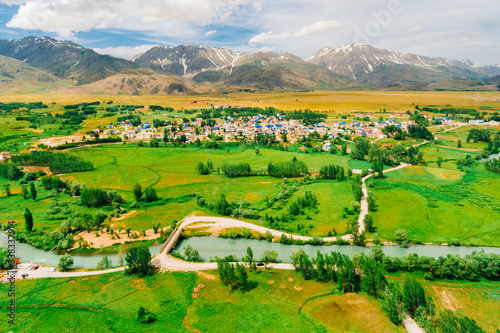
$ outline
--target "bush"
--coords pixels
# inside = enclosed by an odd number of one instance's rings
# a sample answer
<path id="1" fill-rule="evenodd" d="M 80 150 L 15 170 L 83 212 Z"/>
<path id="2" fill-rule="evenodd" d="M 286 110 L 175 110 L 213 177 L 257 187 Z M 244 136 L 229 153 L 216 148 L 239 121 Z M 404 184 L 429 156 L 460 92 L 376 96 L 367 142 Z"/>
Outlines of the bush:
<path id="1" fill-rule="evenodd" d="M 140 306 L 137 313 L 137 321 L 142 324 L 146 324 L 154 322 L 156 319 L 155 315 L 150 311 L 146 309 L 142 306 Z"/>

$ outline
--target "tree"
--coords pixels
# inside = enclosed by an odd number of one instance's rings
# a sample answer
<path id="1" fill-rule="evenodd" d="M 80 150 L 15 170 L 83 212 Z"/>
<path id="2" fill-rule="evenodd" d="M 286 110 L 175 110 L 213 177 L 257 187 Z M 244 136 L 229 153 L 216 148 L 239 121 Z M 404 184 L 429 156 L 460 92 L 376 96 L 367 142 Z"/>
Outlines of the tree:
<path id="1" fill-rule="evenodd" d="M 155 315 L 149 310 L 146 309 L 142 306 L 141 305 L 138 309 L 137 316 L 137 321 L 142 324 L 146 324 L 154 322 L 156 319 Z"/>
<path id="2" fill-rule="evenodd" d="M 130 239 L 130 236 L 131 228 L 129 227 L 128 226 L 125 230 L 127 234 L 127 235 Z"/>
<path id="3" fill-rule="evenodd" d="M 266 268 L 268 263 L 276 262 L 278 257 L 278 253 L 276 251 L 272 250 L 268 250 L 264 251 L 262 256 L 260 260 L 265 263 Z"/>
<path id="4" fill-rule="evenodd" d="M 394 236 L 394 237 L 398 243 L 402 246 L 406 246 L 408 243 L 408 233 L 406 229 L 401 229 L 399 228 L 395 231 Z"/>
<path id="5" fill-rule="evenodd" d="M 31 196 L 33 200 L 36 200 L 37 194 L 37 193 L 34 182 L 31 182 L 30 186 L 30 190 Z"/>
<path id="6" fill-rule="evenodd" d="M 29 196 L 29 191 L 26 185 L 22 185 L 22 195 L 24 199 L 27 199 Z"/>
<path id="7" fill-rule="evenodd" d="M 255 150 L 255 154 L 258 155 L 259 155 L 260 151 L 258 147 L 256 147 Z"/>
<path id="8" fill-rule="evenodd" d="M 383 249 L 381 245 L 375 244 L 371 246 L 369 256 L 375 260 L 379 262 L 382 262 L 384 255 Z"/>
<path id="9" fill-rule="evenodd" d="M 136 274 L 142 277 L 153 274 L 153 268 L 150 263 L 151 259 L 151 254 L 149 250 L 146 246 L 142 245 L 143 246 L 132 247 L 127 253 L 125 259 L 128 267 L 126 271 L 127 274 Z"/>
<path id="10" fill-rule="evenodd" d="M 256 264 L 254 258 L 253 252 L 251 248 L 252 247 L 247 247 L 247 254 L 244 258 L 243 256 L 243 261 L 247 262 L 249 268 L 256 270 Z"/>
<path id="11" fill-rule="evenodd" d="M 372 232 L 374 231 L 373 224 L 373 219 L 371 215 L 367 214 L 364 218 L 363 221 L 365 228 L 367 232 Z"/>
<path id="12" fill-rule="evenodd" d="M 341 153 L 344 157 L 347 153 L 347 146 L 345 143 L 343 146 L 342 144 Z"/>
<path id="13" fill-rule="evenodd" d="M 287 134 L 286 132 L 283 132 L 281 136 L 282 140 L 282 141 L 286 143 L 288 141 Z"/>
<path id="14" fill-rule="evenodd" d="M 73 259 L 70 255 L 66 254 L 59 257 L 59 259 L 58 268 L 62 271 L 69 271 L 73 265 L 74 264 L 74 260 Z"/>
<path id="15" fill-rule="evenodd" d="M 135 184 L 133 188 L 133 192 L 136 199 L 136 201 L 140 201 L 142 197 L 143 193 L 142 192 L 142 186 L 139 184 Z"/>
<path id="16" fill-rule="evenodd" d="M 158 197 L 155 189 L 151 186 L 149 186 L 144 192 L 146 202 L 152 202 L 158 200 Z"/>
<path id="17" fill-rule="evenodd" d="M 354 159 L 363 160 L 365 159 L 365 155 L 369 153 L 368 152 L 370 147 L 370 141 L 366 138 L 361 137 L 357 137 L 353 140 L 354 142 L 354 148 L 351 153 L 352 158 Z"/>
<path id="18" fill-rule="evenodd" d="M 462 147 L 462 143 L 460 139 L 459 139 L 457 143 L 457 147 L 460 148 Z"/>
<path id="19" fill-rule="evenodd" d="M 11 196 L 10 185 L 8 184 L 7 183 L 4 187 L 5 193 L 7 197 Z"/>
<path id="20" fill-rule="evenodd" d="M 25 220 L 25 227 L 27 232 L 31 232 L 33 228 L 33 218 L 32 214 L 28 208 L 27 207 L 24 214 Z"/>
<path id="21" fill-rule="evenodd" d="M 478 326 L 475 320 L 466 316 L 462 317 L 454 314 L 451 310 L 445 310 L 439 314 L 439 318 L 437 321 L 437 327 L 441 333 L 447 333 L 486 333 L 482 328 Z M 495 331 L 498 333 L 499 330 Z"/>
<path id="22" fill-rule="evenodd" d="M 13 263 L 13 261 L 10 253 L 7 247 L 0 247 L 0 270 L 9 269 L 12 267 Z"/>
<path id="23" fill-rule="evenodd" d="M 378 174 L 378 178 L 382 179 L 383 177 L 383 172 L 384 168 L 383 163 L 380 159 L 375 159 L 377 160 L 372 161 L 371 168 L 372 168 L 374 172 Z"/>
<path id="24" fill-rule="evenodd" d="M 405 308 L 411 316 L 414 316 L 416 311 L 420 307 L 425 308 L 427 304 L 426 301 L 425 292 L 422 286 L 416 279 L 412 274 L 405 274 L 403 282 L 403 286 L 402 291 Z"/>
<path id="25" fill-rule="evenodd" d="M 442 163 L 442 157 L 438 157 L 437 162 L 438 167 L 441 167 Z"/>
<path id="26" fill-rule="evenodd" d="M 184 257 L 187 261 L 194 262 L 199 262 L 200 260 L 200 256 L 198 250 L 194 249 L 189 244 L 188 246 L 184 248 Z"/>
<path id="27" fill-rule="evenodd" d="M 112 266 L 112 261 L 106 256 L 104 256 L 98 263 L 96 269 L 100 270 L 107 269 L 111 268 Z"/>
<path id="28" fill-rule="evenodd" d="M 348 167 L 347 170 L 347 175 L 348 179 L 351 179 L 352 175 L 353 175 L 352 170 L 352 169 Z"/>

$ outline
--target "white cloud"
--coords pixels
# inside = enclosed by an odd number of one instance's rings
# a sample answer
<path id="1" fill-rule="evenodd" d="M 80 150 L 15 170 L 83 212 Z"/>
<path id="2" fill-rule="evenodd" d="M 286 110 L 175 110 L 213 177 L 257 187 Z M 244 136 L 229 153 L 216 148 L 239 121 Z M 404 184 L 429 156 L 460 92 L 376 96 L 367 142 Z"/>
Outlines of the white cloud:
<path id="1" fill-rule="evenodd" d="M 85 31 L 93 29 L 103 29 L 111 27 L 127 28 L 128 22 L 142 22 L 143 30 L 147 29 L 147 25 L 172 21 L 191 22 L 198 24 L 205 24 L 216 18 L 224 18 L 229 16 L 240 6 L 249 2 L 249 0 L 150 0 L 145 3 L 143 0 L 105 0 L 31 0 L 20 7 L 16 15 L 7 23 L 7 27 L 31 30 L 36 29 L 49 32 L 55 32 L 64 36 L 72 32 Z M 18 0 L 6 0 L 13 2 Z"/>
<path id="2" fill-rule="evenodd" d="M 215 34 L 217 31 L 218 30 L 211 30 L 205 33 L 207 34 L 204 35 L 209 36 Z"/>
<path id="3" fill-rule="evenodd" d="M 2 4 L 2 3 L 10 6 L 11 5 L 20 5 L 25 3 L 29 0 L 0 0 L 0 4 Z"/>
<path id="4" fill-rule="evenodd" d="M 254 10 L 254 11 L 258 12 L 262 10 L 262 4 L 258 1 L 254 1 L 252 4 L 252 6 Z"/>
<path id="5" fill-rule="evenodd" d="M 104 54 L 109 55 L 120 58 L 130 59 L 139 54 L 147 51 L 157 45 L 146 44 L 148 45 L 143 45 L 132 47 L 127 47 L 123 46 L 117 47 L 97 48 L 93 48 L 94 51 L 100 54 Z"/>
<path id="6" fill-rule="evenodd" d="M 319 21 L 312 24 L 304 27 L 297 31 L 292 35 L 295 37 L 299 37 L 330 31 L 337 29 L 343 25 L 343 23 L 339 21 L 333 20 L 331 21 Z"/>
<path id="7" fill-rule="evenodd" d="M 271 31 L 263 33 L 262 33 L 256 36 L 255 36 L 249 40 L 249 44 L 261 44 L 270 41 L 284 39 L 289 37 L 290 35 L 289 33 L 275 34 Z"/>
<path id="8" fill-rule="evenodd" d="M 416 25 L 412 27 L 407 30 L 408 33 L 414 33 L 419 31 L 423 28 L 422 27 L 421 25 Z"/>

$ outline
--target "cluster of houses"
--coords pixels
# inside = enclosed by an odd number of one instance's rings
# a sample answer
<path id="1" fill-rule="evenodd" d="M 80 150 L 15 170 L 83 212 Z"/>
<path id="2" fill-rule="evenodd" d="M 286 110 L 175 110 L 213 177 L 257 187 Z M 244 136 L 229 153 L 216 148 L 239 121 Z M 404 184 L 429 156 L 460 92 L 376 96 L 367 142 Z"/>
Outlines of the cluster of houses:
<path id="1" fill-rule="evenodd" d="M 169 138 L 178 138 L 185 135 L 187 142 L 209 140 L 213 136 L 223 137 L 225 142 L 244 137 L 252 140 L 258 135 L 275 135 L 277 140 L 282 140 L 282 135 L 286 132 L 287 140 L 292 143 L 316 131 L 322 138 L 326 135 L 331 139 L 336 138 L 340 134 L 345 135 L 369 137 L 375 139 L 380 139 L 388 137 L 383 133 L 384 126 L 397 126 L 403 131 L 408 131 L 410 127 L 418 125 L 412 120 L 401 120 L 410 117 L 407 113 L 391 113 L 388 117 L 400 120 L 372 121 L 343 120 L 328 124 L 324 122 L 317 123 L 313 125 L 306 125 L 298 120 L 287 119 L 283 113 L 271 116 L 257 115 L 249 118 L 245 117 L 227 117 L 222 121 L 217 122 L 214 126 L 206 126 L 203 119 L 199 118 L 186 124 L 180 119 L 176 125 L 168 125 L 160 130 L 154 127 L 150 122 L 146 121 L 137 126 L 133 126 L 128 120 L 116 125 L 108 125 L 103 132 L 108 135 L 119 135 L 123 138 L 145 141 L 153 139 L 163 140 L 166 132 Z M 433 120 L 445 125 L 453 125 L 453 118 L 439 118 Z M 488 125 L 497 126 L 498 122 L 469 121 L 471 125 Z M 355 113 L 356 119 L 374 119 L 373 114 Z M 423 116 L 428 118 L 428 114 Z"/>

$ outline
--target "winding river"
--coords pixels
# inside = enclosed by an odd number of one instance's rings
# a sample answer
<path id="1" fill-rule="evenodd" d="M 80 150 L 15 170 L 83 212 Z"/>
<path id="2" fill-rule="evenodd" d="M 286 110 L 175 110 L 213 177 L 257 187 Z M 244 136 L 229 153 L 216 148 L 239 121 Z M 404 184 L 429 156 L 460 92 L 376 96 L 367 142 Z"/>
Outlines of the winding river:
<path id="1" fill-rule="evenodd" d="M 180 241 L 176 248 L 182 255 L 184 247 L 189 245 L 199 251 L 201 259 L 206 261 L 216 257 L 224 257 L 228 255 L 235 255 L 239 259 L 246 255 L 246 251 L 247 247 L 251 247 L 255 258 L 259 259 L 265 250 L 275 250 L 278 254 L 278 260 L 285 262 L 290 262 L 290 256 L 301 247 L 309 256 L 316 256 L 318 250 L 322 253 L 338 252 L 349 255 L 362 252 L 369 253 L 370 247 L 363 247 L 347 245 L 343 246 L 338 245 L 324 246 L 302 245 L 287 245 L 279 243 L 273 243 L 261 240 L 245 239 L 229 239 L 214 237 L 195 237 Z M 427 256 L 436 258 L 450 254 L 463 256 L 471 254 L 475 251 L 483 251 L 486 253 L 493 253 L 500 254 L 500 248 L 496 247 L 475 247 L 453 246 L 429 245 L 412 245 L 408 247 L 392 246 L 383 246 L 383 250 L 385 254 L 393 257 L 400 257 L 405 256 L 411 253 L 415 253 L 421 256 Z"/>
<path id="2" fill-rule="evenodd" d="M 350 255 L 363 252 L 368 253 L 371 249 L 367 247 L 333 245 L 329 246 L 297 245 L 287 245 L 258 240 L 246 239 L 226 239 L 215 237 L 196 237 L 180 241 L 175 249 L 182 253 L 184 248 L 189 245 L 198 250 L 202 259 L 208 261 L 212 258 L 234 255 L 241 259 L 246 253 L 247 247 L 251 247 L 255 258 L 260 258 L 265 250 L 275 250 L 278 254 L 278 260 L 289 263 L 291 254 L 301 248 L 310 256 L 315 256 L 318 250 L 322 253 L 327 253 L 334 251 Z M 405 256 L 410 253 L 416 253 L 420 256 L 428 256 L 433 257 L 446 256 L 448 253 L 463 256 L 470 254 L 475 251 L 500 254 L 500 248 L 494 247 L 471 247 L 424 245 L 413 245 L 406 248 L 395 246 L 383 246 L 384 253 L 390 256 Z M 21 262 L 28 262 L 51 266 L 57 266 L 60 255 L 54 252 L 49 252 L 34 248 L 30 245 L 17 242 L 16 247 L 16 256 L 20 258 Z M 73 255 L 75 268 L 95 268 L 97 264 L 105 255 Z M 118 266 L 119 260 L 118 254 L 110 254 L 106 257 L 112 260 L 114 266 Z M 0 232 L 0 246 L 7 246 L 7 236 Z M 150 246 L 151 255 L 155 255 L 159 253 L 161 245 Z"/>

